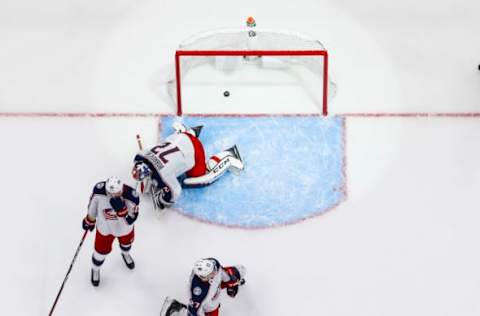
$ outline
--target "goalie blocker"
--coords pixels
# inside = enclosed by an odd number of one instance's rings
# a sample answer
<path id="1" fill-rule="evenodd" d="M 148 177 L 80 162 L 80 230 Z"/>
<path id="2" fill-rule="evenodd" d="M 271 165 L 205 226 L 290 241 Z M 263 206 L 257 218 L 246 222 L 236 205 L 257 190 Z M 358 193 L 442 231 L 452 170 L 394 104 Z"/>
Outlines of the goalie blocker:
<path id="1" fill-rule="evenodd" d="M 163 142 L 148 150 L 139 152 L 134 159 L 134 166 L 132 170 L 132 175 L 134 179 L 141 182 L 140 189 L 141 193 L 151 192 L 155 205 L 162 209 L 171 205 L 177 201 L 180 196 L 183 187 L 196 187 L 209 185 L 217 180 L 227 171 L 239 172 L 245 168 L 237 147 L 234 146 L 213 156 L 205 163 L 205 150 L 199 138 L 202 126 L 189 128 L 175 121 L 173 125 L 175 132 L 167 137 Z M 184 177 L 183 184 L 179 182 L 178 177 Z"/>

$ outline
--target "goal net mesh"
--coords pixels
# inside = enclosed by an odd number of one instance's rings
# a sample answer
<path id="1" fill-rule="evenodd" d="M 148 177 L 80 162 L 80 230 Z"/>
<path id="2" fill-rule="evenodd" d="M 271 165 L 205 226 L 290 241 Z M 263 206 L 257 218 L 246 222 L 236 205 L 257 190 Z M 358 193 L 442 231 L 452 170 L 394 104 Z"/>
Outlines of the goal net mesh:
<path id="1" fill-rule="evenodd" d="M 207 64 L 228 71 L 238 68 L 241 59 L 264 57 L 279 60 L 282 65 L 300 66 L 306 69 L 320 80 L 321 84 L 316 90 L 320 91 L 323 115 L 327 113 L 327 101 L 335 95 L 336 86 L 328 72 L 328 56 L 324 46 L 317 40 L 293 32 L 272 30 L 257 28 L 244 28 L 242 29 L 223 29 L 206 32 L 195 35 L 182 42 L 178 47 L 176 62 L 176 71 L 168 81 L 168 93 L 173 101 L 177 106 L 177 114 L 182 115 L 182 109 L 189 104 L 182 104 L 181 92 L 184 88 L 182 82 L 186 75 L 199 66 Z M 259 56 L 247 56 L 251 51 Z"/>

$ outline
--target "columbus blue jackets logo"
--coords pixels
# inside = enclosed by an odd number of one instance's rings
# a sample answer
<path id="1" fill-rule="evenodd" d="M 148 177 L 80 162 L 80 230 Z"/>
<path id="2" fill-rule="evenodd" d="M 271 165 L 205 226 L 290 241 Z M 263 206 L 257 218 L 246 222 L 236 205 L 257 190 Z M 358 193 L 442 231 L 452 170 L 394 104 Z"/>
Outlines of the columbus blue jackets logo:
<path id="1" fill-rule="evenodd" d="M 100 182 L 96 184 L 96 188 L 98 189 L 102 189 L 105 185 L 105 182 Z"/>
<path id="2" fill-rule="evenodd" d="M 116 212 L 112 209 L 108 208 L 103 210 L 104 218 L 107 220 L 118 220 L 118 218 Z"/>
<path id="3" fill-rule="evenodd" d="M 200 296 L 202 292 L 202 289 L 199 287 L 195 287 L 192 292 L 194 292 L 192 293 L 196 296 Z"/>

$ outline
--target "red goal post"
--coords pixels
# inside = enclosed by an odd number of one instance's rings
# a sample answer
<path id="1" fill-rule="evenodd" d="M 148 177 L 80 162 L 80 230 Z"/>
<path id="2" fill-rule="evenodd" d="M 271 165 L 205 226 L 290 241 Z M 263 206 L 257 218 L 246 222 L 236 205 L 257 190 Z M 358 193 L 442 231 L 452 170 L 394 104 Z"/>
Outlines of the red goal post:
<path id="1" fill-rule="evenodd" d="M 253 27 L 237 28 L 218 29 L 196 34 L 180 43 L 175 55 L 175 67 L 167 81 L 168 93 L 176 106 L 178 115 L 182 115 L 186 105 L 187 95 L 182 95 L 186 87 L 184 81 L 185 75 L 198 66 L 205 65 L 212 65 L 218 69 L 222 69 L 228 72 L 234 69 L 248 69 L 249 65 L 258 63 L 264 67 L 267 72 L 264 79 L 270 78 L 269 67 L 277 67 L 286 70 L 285 74 L 291 74 L 290 70 L 297 75 L 301 73 L 304 77 L 297 83 L 304 84 L 306 95 L 315 96 L 311 100 L 320 107 L 323 115 L 328 115 L 328 103 L 336 92 L 336 85 L 329 72 L 329 57 L 326 49 L 320 41 L 302 34 L 289 31 L 268 29 Z M 273 80 L 285 80 L 274 77 Z M 244 60 L 243 64 L 237 60 Z M 245 65 L 247 68 L 238 68 Z M 232 61 L 227 57 L 233 57 Z M 276 85 L 272 80 L 272 86 Z"/>
<path id="2" fill-rule="evenodd" d="M 175 56 L 175 68 L 176 86 L 177 108 L 177 115 L 181 116 L 183 112 L 182 109 L 181 66 L 180 58 L 183 56 L 318 56 L 323 57 L 323 85 L 322 89 L 323 93 L 322 102 L 322 113 L 325 117 L 328 113 L 328 88 L 329 84 L 328 71 L 328 52 L 325 50 L 194 50 L 190 51 L 186 50 L 177 50 Z"/>

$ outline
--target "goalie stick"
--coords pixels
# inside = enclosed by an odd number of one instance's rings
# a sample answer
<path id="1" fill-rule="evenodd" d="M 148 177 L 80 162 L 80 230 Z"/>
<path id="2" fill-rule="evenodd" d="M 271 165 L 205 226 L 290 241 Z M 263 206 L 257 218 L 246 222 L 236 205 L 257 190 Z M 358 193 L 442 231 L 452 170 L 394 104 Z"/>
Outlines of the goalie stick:
<path id="1" fill-rule="evenodd" d="M 137 146 L 138 144 L 139 150 L 141 150 L 142 152 L 143 148 L 143 147 L 140 135 L 138 133 L 136 136 L 137 142 Z"/>
<path id="2" fill-rule="evenodd" d="M 137 192 L 138 193 L 143 193 L 144 186 L 143 181 L 137 181 L 135 188 L 135 189 Z M 137 133 L 136 138 L 138 147 L 141 152 L 143 149 L 143 147 L 140 135 L 138 134 Z M 140 190 L 139 188 L 140 185 Z"/>

